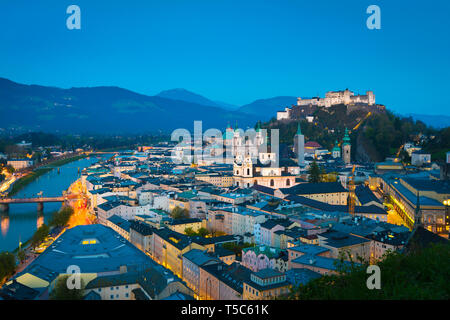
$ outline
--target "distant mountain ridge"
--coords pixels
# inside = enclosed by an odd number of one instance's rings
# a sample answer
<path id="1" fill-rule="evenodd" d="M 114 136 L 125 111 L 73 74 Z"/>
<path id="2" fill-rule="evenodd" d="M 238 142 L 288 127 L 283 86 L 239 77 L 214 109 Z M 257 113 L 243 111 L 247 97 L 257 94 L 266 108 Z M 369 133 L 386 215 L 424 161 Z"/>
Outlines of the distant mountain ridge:
<path id="1" fill-rule="evenodd" d="M 224 129 L 230 121 L 238 121 L 244 127 L 254 125 L 256 119 L 239 112 L 233 112 L 214 106 L 210 106 L 184 101 L 170 99 L 159 96 L 148 96 L 140 94 L 118 87 L 94 87 L 65 89 L 35 85 L 26 85 L 17 83 L 0 77 L 0 127 L 6 128 L 17 127 L 29 130 L 35 130 L 73 132 L 117 133 L 128 132 L 170 131 L 177 128 L 186 128 L 192 132 L 194 120 L 203 120 L 203 129 L 212 128 Z"/>
<path id="2" fill-rule="evenodd" d="M 411 113 L 403 115 L 407 117 L 411 117 L 415 120 L 419 120 L 423 122 L 428 125 L 438 129 L 444 128 L 450 126 L 450 116 L 446 115 L 430 115 L 420 114 Z"/>
<path id="3" fill-rule="evenodd" d="M 176 89 L 166 90 L 161 92 L 156 95 L 157 96 L 174 100 L 177 100 L 195 103 L 200 105 L 211 106 L 231 110 L 238 108 L 238 107 L 233 105 L 216 101 L 211 100 L 203 96 L 187 90 L 182 88 L 174 88 Z"/>
<path id="4" fill-rule="evenodd" d="M 260 119 L 265 121 L 271 119 L 272 117 L 276 117 L 277 111 L 281 111 L 286 107 L 290 107 L 297 102 L 297 97 L 291 96 L 279 96 L 271 98 L 263 99 L 259 99 L 249 104 L 244 105 L 237 109 L 237 111 L 247 114 L 252 115 L 259 115 Z"/>
<path id="5" fill-rule="evenodd" d="M 0 78 L 0 128 L 20 128 L 25 130 L 58 131 L 66 132 L 119 133 L 161 131 L 170 131 L 177 128 L 185 128 L 192 131 L 194 120 L 203 120 L 203 130 L 210 128 L 224 129 L 229 123 L 234 124 L 237 120 L 240 127 L 245 129 L 253 126 L 259 120 L 266 121 L 276 117 L 276 112 L 296 103 L 298 97 L 290 96 L 281 96 L 264 99 L 259 99 L 240 107 L 221 102 L 217 102 L 185 89 L 180 88 L 163 91 L 154 96 L 149 96 L 118 87 L 112 86 L 86 87 L 65 89 L 46 86 L 20 84 L 4 78 Z M 412 117 L 436 128 L 446 127 L 450 125 L 450 116 L 441 116 L 408 114 Z"/>

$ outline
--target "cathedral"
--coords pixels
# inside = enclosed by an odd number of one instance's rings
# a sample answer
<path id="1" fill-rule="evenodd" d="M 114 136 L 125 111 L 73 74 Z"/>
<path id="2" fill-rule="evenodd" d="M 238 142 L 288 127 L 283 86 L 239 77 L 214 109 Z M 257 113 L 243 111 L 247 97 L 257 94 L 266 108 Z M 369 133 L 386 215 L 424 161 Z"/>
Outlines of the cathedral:
<path id="1" fill-rule="evenodd" d="M 277 159 L 278 156 L 276 152 L 272 152 L 271 148 L 268 144 L 267 133 L 265 137 L 258 123 L 254 139 L 246 139 L 241 136 L 234 135 L 233 150 L 234 159 L 233 168 L 233 177 L 234 185 L 239 187 L 246 188 L 258 185 L 274 188 L 283 188 L 292 186 L 296 184 L 296 177 L 299 173 L 300 169 L 294 161 L 289 160 Z"/>

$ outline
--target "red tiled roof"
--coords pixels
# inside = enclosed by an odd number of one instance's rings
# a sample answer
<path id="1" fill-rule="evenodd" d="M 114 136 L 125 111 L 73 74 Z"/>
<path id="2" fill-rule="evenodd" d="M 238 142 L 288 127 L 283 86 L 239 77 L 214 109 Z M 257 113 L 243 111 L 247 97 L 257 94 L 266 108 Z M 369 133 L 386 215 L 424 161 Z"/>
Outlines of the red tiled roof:
<path id="1" fill-rule="evenodd" d="M 304 147 L 309 148 L 322 148 L 322 146 L 318 143 L 314 141 L 309 141 L 305 143 L 304 146 Z"/>

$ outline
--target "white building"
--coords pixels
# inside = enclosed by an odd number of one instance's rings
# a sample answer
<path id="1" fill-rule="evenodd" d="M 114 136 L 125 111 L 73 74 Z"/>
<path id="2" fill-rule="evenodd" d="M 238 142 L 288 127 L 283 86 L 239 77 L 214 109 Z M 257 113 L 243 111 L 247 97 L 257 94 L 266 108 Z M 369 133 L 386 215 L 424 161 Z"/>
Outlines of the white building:
<path id="1" fill-rule="evenodd" d="M 411 156 L 411 164 L 417 166 L 421 166 L 424 164 L 431 163 L 431 154 L 421 151 L 415 151 L 417 152 L 413 152 Z"/>
<path id="2" fill-rule="evenodd" d="M 11 166 L 12 167 L 16 170 L 18 170 L 26 168 L 32 166 L 34 163 L 34 161 L 29 159 L 11 159 L 7 161 L 7 165 Z"/>

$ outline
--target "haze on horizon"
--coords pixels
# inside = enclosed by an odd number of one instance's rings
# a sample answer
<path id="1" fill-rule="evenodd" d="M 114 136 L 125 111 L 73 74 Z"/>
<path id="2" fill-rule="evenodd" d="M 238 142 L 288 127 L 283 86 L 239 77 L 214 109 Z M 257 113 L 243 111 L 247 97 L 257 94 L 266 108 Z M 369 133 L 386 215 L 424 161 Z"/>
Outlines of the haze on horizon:
<path id="1" fill-rule="evenodd" d="M 172 88 L 184 88 L 213 100 L 236 105 L 243 105 L 258 99 L 276 96 L 322 96 L 328 91 L 348 88 L 356 93 L 373 90 L 379 103 L 386 104 L 390 110 L 401 113 L 447 114 L 448 103 L 443 97 L 449 86 L 450 63 L 448 56 L 450 46 L 448 13 L 450 9 L 450 3 L 442 0 L 425 3 L 405 1 L 376 1 L 381 10 L 381 30 L 369 30 L 366 26 L 366 8 L 373 2 L 363 0 L 319 1 L 314 4 L 306 1 L 202 0 L 127 1 L 119 3 L 102 0 L 94 1 L 78 0 L 74 2 L 49 0 L 44 3 L 30 3 L 24 0 L 2 3 L 0 13 L 0 60 L 2 64 L 0 76 L 21 83 L 60 87 L 117 86 L 147 95 L 153 95 Z M 82 30 L 67 30 L 66 25 L 66 9 L 71 3 L 81 7 Z"/>

